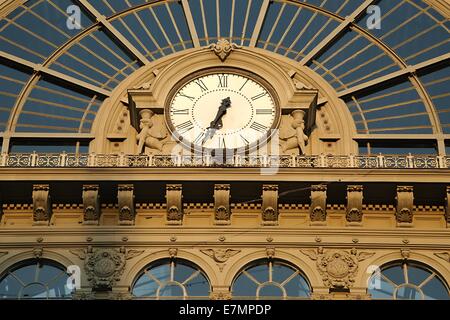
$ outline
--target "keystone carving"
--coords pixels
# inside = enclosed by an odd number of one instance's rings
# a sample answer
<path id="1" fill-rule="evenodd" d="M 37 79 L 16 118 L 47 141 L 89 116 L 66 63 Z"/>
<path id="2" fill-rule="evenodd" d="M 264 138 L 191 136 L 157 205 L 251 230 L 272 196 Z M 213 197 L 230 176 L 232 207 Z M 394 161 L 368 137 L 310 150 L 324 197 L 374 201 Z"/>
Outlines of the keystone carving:
<path id="1" fill-rule="evenodd" d="M 38 260 L 42 258 L 43 254 L 43 248 L 41 247 L 35 247 L 32 251 L 34 258 Z"/>
<path id="2" fill-rule="evenodd" d="M 119 224 L 124 225 L 133 225 L 135 220 L 134 191 L 134 186 L 131 184 L 122 184 L 118 186 L 118 200 L 119 220 Z"/>
<path id="3" fill-rule="evenodd" d="M 167 214 L 167 224 L 182 224 L 183 216 L 182 193 L 182 184 L 168 184 L 166 187 Z"/>
<path id="4" fill-rule="evenodd" d="M 300 251 L 311 259 L 311 260 L 316 261 L 316 266 L 320 274 L 321 274 L 324 285 L 333 289 L 348 289 L 353 286 L 358 268 L 360 262 L 369 258 L 376 254 L 373 252 L 359 252 L 354 248 L 350 250 L 350 252 L 343 250 L 331 250 L 324 252 L 323 248 L 319 247 L 317 251 L 309 249 Z"/>
<path id="5" fill-rule="evenodd" d="M 225 262 L 227 262 L 229 258 L 230 258 L 241 252 L 241 250 L 227 249 L 201 249 L 200 251 L 206 255 L 210 257 L 216 262 L 218 266 L 220 271 L 222 272 L 224 267 L 225 267 Z"/>
<path id="6" fill-rule="evenodd" d="M 278 225 L 278 214 L 279 216 L 278 207 L 278 185 L 263 185 L 262 200 L 262 215 L 263 225 Z"/>
<path id="7" fill-rule="evenodd" d="M 209 46 L 209 49 L 214 52 L 219 59 L 223 62 L 225 62 L 228 57 L 234 50 L 242 48 L 242 47 L 234 43 L 230 43 L 228 40 L 224 39 L 219 39 L 218 42 Z"/>
<path id="8" fill-rule="evenodd" d="M 91 283 L 94 291 L 99 291 L 110 290 L 118 280 L 119 281 L 125 269 L 126 261 L 140 255 L 145 251 L 141 250 L 127 250 L 123 247 L 119 249 L 106 248 L 94 249 L 91 246 L 86 249 L 82 249 L 70 250 L 71 253 L 85 261 L 84 268 L 88 279 Z"/>
<path id="9" fill-rule="evenodd" d="M 82 195 L 83 201 L 84 224 L 98 224 L 100 216 L 100 206 L 99 185 L 83 185 L 83 191 Z"/>
<path id="10" fill-rule="evenodd" d="M 401 227 L 401 225 L 410 224 L 413 222 L 413 202 L 414 198 L 413 193 L 413 186 L 397 186 L 396 207 L 396 218 L 397 222 Z"/>
<path id="11" fill-rule="evenodd" d="M 347 207 L 346 218 L 347 222 L 352 223 L 362 223 L 362 213 L 363 191 L 363 185 L 351 185 L 347 187 Z"/>
<path id="12" fill-rule="evenodd" d="M 230 184 L 216 184 L 214 187 L 214 199 L 215 203 L 214 207 L 215 213 L 215 224 L 229 224 L 231 215 L 230 204 Z"/>
<path id="13" fill-rule="evenodd" d="M 49 192 L 49 184 L 41 184 L 39 185 L 33 185 L 33 191 L 32 195 L 33 201 L 33 219 L 34 225 L 49 225 L 52 214 L 51 200 Z"/>
<path id="14" fill-rule="evenodd" d="M 327 185 L 311 185 L 311 193 L 310 200 L 311 198 L 310 213 L 310 219 L 313 224 L 322 224 L 326 222 L 326 199 Z"/>

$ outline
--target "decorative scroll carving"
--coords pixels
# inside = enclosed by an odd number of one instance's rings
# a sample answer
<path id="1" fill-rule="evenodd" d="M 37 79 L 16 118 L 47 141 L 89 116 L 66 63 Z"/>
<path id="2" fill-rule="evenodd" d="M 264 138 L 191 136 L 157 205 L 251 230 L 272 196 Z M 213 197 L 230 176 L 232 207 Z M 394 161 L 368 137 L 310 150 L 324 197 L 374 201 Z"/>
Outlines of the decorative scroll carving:
<path id="1" fill-rule="evenodd" d="M 414 201 L 413 192 L 413 186 L 398 186 L 397 191 L 396 202 L 397 200 L 396 209 L 396 217 L 397 223 L 401 226 L 407 224 L 411 224 L 413 221 L 413 199 Z"/>
<path id="2" fill-rule="evenodd" d="M 326 199 L 327 185 L 311 185 L 311 193 L 310 200 L 311 198 L 310 213 L 310 219 L 312 224 L 322 224 L 326 222 Z"/>
<path id="3" fill-rule="evenodd" d="M 145 153 L 145 148 L 149 148 L 148 153 L 151 154 L 161 154 L 163 153 L 170 154 L 169 150 L 164 146 L 171 142 L 169 133 L 165 124 L 163 117 L 159 115 L 155 115 L 154 111 L 147 109 L 145 109 L 140 111 L 141 118 L 139 127 L 140 131 L 136 137 L 138 144 L 138 153 Z"/>
<path id="4" fill-rule="evenodd" d="M 84 265 L 84 269 L 89 280 L 92 284 L 94 291 L 110 290 L 116 282 L 119 281 L 125 269 L 126 261 L 140 255 L 145 251 L 141 250 L 127 250 L 123 247 L 119 249 L 106 248 L 94 249 L 90 246 L 86 249 L 80 249 L 70 250 L 71 253 L 79 257 L 80 259 L 85 261 Z"/>
<path id="5" fill-rule="evenodd" d="M 354 247 L 350 252 L 343 250 L 330 250 L 326 252 L 321 247 L 316 250 L 301 250 L 301 252 L 316 262 L 316 266 L 320 274 L 321 274 L 324 285 L 330 288 L 337 289 L 348 289 L 353 286 L 358 268 L 358 263 L 371 257 L 376 253 L 372 252 L 358 252 Z"/>
<path id="6" fill-rule="evenodd" d="M 445 207 L 445 215 L 447 223 L 450 224 L 450 186 L 447 186 L 446 190 Z"/>
<path id="7" fill-rule="evenodd" d="M 215 215 L 215 224 L 229 224 L 231 215 L 230 204 L 230 184 L 216 184 L 214 187 L 214 199 L 215 203 L 214 207 Z"/>
<path id="8" fill-rule="evenodd" d="M 347 187 L 347 207 L 346 218 L 347 222 L 352 223 L 362 223 L 362 213 L 363 191 L 363 185 L 351 185 Z"/>
<path id="9" fill-rule="evenodd" d="M 33 191 L 32 195 L 33 201 L 33 220 L 35 225 L 49 225 L 52 214 L 51 200 L 49 192 L 49 184 L 41 184 L 39 185 L 33 185 Z"/>
<path id="10" fill-rule="evenodd" d="M 282 122 L 280 126 L 280 143 L 283 154 L 295 154 L 306 155 L 306 146 L 309 140 L 309 136 L 305 134 L 305 123 L 304 119 L 305 115 L 305 111 L 301 110 L 295 110 L 291 112 L 291 116 L 286 116 L 282 117 Z"/>
<path id="11" fill-rule="evenodd" d="M 241 250 L 229 249 L 223 249 L 219 248 L 221 249 L 201 249 L 200 251 L 206 255 L 212 258 L 217 264 L 219 268 L 220 272 L 222 272 L 226 262 L 232 257 L 241 252 Z"/>
<path id="12" fill-rule="evenodd" d="M 234 50 L 242 48 L 242 47 L 234 43 L 230 43 L 228 40 L 224 39 L 219 39 L 218 42 L 209 46 L 210 50 L 214 52 L 219 59 L 223 62 L 225 62 L 228 57 Z"/>
<path id="13" fill-rule="evenodd" d="M 134 187 L 132 184 L 122 184 L 118 186 L 118 200 L 119 220 L 119 224 L 124 225 L 133 225 L 135 220 Z"/>
<path id="14" fill-rule="evenodd" d="M 278 225 L 278 214 L 279 216 L 278 207 L 278 185 L 263 185 L 262 200 L 262 215 L 263 225 Z"/>
<path id="15" fill-rule="evenodd" d="M 182 194 L 182 184 L 168 184 L 166 187 L 167 214 L 167 220 L 168 224 L 182 224 L 183 217 Z"/>
<path id="16" fill-rule="evenodd" d="M 99 185 L 83 185 L 83 191 L 82 196 L 83 200 L 84 222 L 86 224 L 98 224 L 100 216 L 100 202 L 99 189 Z"/>

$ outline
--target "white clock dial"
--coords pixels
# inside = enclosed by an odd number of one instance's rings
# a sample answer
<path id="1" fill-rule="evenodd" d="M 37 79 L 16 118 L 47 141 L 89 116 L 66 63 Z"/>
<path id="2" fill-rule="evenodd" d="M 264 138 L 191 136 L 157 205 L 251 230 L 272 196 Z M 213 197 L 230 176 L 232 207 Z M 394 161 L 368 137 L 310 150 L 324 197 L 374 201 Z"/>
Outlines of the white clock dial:
<path id="1" fill-rule="evenodd" d="M 266 139 L 270 130 L 274 127 L 278 118 L 277 114 L 278 109 L 274 98 L 268 89 L 250 76 L 233 73 L 221 72 L 219 73 L 212 73 L 195 78 L 182 85 L 174 94 L 168 109 L 168 122 L 180 140 L 195 147 L 211 149 L 223 148 L 232 149 L 249 147 Z"/>

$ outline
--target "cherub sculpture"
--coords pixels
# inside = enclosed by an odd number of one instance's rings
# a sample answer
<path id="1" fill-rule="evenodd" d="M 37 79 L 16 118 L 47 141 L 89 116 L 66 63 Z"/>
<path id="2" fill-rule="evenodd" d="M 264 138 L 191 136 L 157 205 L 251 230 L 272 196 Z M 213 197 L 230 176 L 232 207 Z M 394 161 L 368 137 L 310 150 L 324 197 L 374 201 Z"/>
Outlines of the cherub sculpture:
<path id="1" fill-rule="evenodd" d="M 280 143 L 283 154 L 289 154 L 298 153 L 302 155 L 306 154 L 306 145 L 308 144 L 309 138 L 305 133 L 305 122 L 304 120 L 305 112 L 301 110 L 296 110 L 291 113 L 291 117 L 284 117 L 281 124 L 280 129 Z"/>
<path id="2" fill-rule="evenodd" d="M 138 153 L 145 153 L 145 147 L 155 150 L 157 152 L 162 152 L 164 145 L 168 142 L 169 136 L 168 132 L 165 126 L 160 119 L 156 117 L 153 111 L 145 109 L 147 110 L 141 110 L 140 114 L 141 118 L 140 123 L 140 128 L 141 130 L 139 134 L 137 134 L 136 138 L 138 142 Z"/>

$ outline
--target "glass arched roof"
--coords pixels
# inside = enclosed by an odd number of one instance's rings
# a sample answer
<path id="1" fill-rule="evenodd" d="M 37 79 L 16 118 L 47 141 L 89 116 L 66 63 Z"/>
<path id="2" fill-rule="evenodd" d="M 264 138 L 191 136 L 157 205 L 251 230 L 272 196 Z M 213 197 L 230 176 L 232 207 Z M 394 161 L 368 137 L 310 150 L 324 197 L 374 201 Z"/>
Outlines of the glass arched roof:
<path id="1" fill-rule="evenodd" d="M 78 0 L 30 0 L 20 4 L 0 21 L 0 135 L 11 137 L 18 133 L 76 134 L 90 134 L 94 119 L 104 99 L 129 75 L 144 65 L 176 52 L 213 43 L 220 38 L 227 38 L 241 45 L 261 48 L 278 54 L 310 68 L 325 79 L 345 101 L 354 119 L 359 134 L 365 137 L 388 135 L 403 137 L 409 134 L 417 134 L 441 141 L 450 137 L 450 21 L 435 4 L 436 0 L 290 0 L 172 0 L 162 1 L 140 0 Z M 367 23 L 371 16 L 366 9 L 371 5 L 378 5 L 381 10 L 381 29 L 369 29 Z M 68 7 L 78 5 L 81 9 L 80 28 L 68 28 Z"/>

